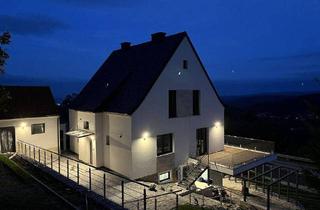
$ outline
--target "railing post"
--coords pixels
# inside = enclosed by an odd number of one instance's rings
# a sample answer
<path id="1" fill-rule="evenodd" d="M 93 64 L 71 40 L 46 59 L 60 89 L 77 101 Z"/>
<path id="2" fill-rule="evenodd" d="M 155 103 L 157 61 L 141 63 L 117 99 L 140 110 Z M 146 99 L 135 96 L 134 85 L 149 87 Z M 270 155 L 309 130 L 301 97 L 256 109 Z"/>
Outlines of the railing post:
<path id="1" fill-rule="evenodd" d="M 67 178 L 69 178 L 69 159 L 67 159 Z"/>
<path id="2" fill-rule="evenodd" d="M 121 184 L 121 196 L 122 194 L 121 198 L 122 202 L 122 207 L 124 207 L 124 182 L 122 179 Z"/>
<path id="3" fill-rule="evenodd" d="M 46 156 L 47 158 L 46 154 L 46 150 L 44 150 L 44 164 L 46 167 Z"/>
<path id="4" fill-rule="evenodd" d="M 178 203 L 179 198 L 177 193 L 176 196 L 176 209 L 178 210 L 179 202 Z"/>
<path id="5" fill-rule="evenodd" d="M 103 185 L 104 183 L 103 189 L 103 193 L 105 199 L 106 197 L 106 176 L 104 172 L 103 177 Z"/>
<path id="6" fill-rule="evenodd" d="M 270 187 L 268 184 L 267 191 L 267 210 L 270 210 Z"/>
<path id="7" fill-rule="evenodd" d="M 77 183 L 79 186 L 79 163 L 77 163 Z"/>
<path id="8" fill-rule="evenodd" d="M 288 203 L 290 199 L 289 197 L 289 193 L 290 183 L 288 177 L 287 179 L 287 199 Z M 287 171 L 287 173 L 288 173 L 288 172 Z"/>
<path id="9" fill-rule="evenodd" d="M 35 155 L 35 147 L 33 147 L 33 151 L 34 161 L 36 160 Z"/>
<path id="10" fill-rule="evenodd" d="M 247 200 L 246 186 L 246 181 L 244 178 L 243 183 L 243 190 L 242 188 L 243 192 L 243 197 L 245 203 Z"/>
<path id="11" fill-rule="evenodd" d="M 89 166 L 89 189 L 91 192 L 91 168 Z"/>
<path id="12" fill-rule="evenodd" d="M 278 183 L 278 197 L 280 200 L 281 194 L 281 179 Z M 278 179 L 282 178 L 281 177 L 281 168 L 279 168 L 278 171 Z"/>
<path id="13" fill-rule="evenodd" d="M 31 146 L 29 144 L 29 158 L 31 159 L 32 158 L 31 153 Z"/>
<path id="14" fill-rule="evenodd" d="M 154 207 L 155 205 L 155 210 L 157 210 L 157 198 L 155 196 L 155 200 Z"/>
<path id="15" fill-rule="evenodd" d="M 25 143 L 24 147 L 25 146 L 24 152 L 26 157 L 27 155 L 27 145 Z"/>
<path id="16" fill-rule="evenodd" d="M 297 170 L 296 175 L 296 181 L 295 179 L 296 183 L 296 190 L 295 194 L 296 194 L 295 198 L 296 202 L 298 202 L 299 194 L 298 195 L 299 191 L 298 193 L 299 187 L 299 173 Z"/>
<path id="17" fill-rule="evenodd" d="M 262 175 L 262 180 L 263 186 L 262 185 L 263 189 L 263 193 L 265 193 L 265 175 Z M 262 168 L 262 174 L 265 172 L 265 166 L 263 163 Z"/>
<path id="18" fill-rule="evenodd" d="M 51 165 L 51 169 L 53 169 L 53 160 L 52 153 L 50 153 L 50 159 Z"/>
<path id="19" fill-rule="evenodd" d="M 58 172 L 60 175 L 60 156 L 58 154 Z"/>
<path id="20" fill-rule="evenodd" d="M 144 206 L 144 210 L 148 209 L 147 208 L 146 199 L 146 190 L 144 187 L 143 194 L 143 198 Z"/>
<path id="21" fill-rule="evenodd" d="M 38 154 L 39 157 L 38 158 L 39 161 L 37 162 L 41 163 L 41 158 L 40 149 L 39 147 Z"/>

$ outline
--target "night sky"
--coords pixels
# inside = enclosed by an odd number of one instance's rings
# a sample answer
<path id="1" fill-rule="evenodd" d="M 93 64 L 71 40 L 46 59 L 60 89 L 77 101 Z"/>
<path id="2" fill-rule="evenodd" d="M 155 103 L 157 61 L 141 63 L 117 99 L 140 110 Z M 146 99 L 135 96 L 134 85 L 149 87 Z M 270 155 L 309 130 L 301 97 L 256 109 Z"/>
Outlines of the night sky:
<path id="1" fill-rule="evenodd" d="M 246 94 L 268 92 L 282 92 L 313 91 L 320 90 L 315 78 L 320 76 L 320 0 L 211 0 L 201 1 L 171 0 L 158 0 L 154 1 L 146 0 L 54 0 L 24 1 L 12 0 L 8 1 L 0 0 L 0 32 L 6 30 L 12 33 L 12 43 L 8 48 L 11 57 L 8 63 L 5 76 L 1 76 L 2 83 L 14 84 L 50 84 L 57 98 L 66 93 L 80 90 L 82 86 L 95 72 L 112 50 L 119 48 L 119 42 L 129 41 L 135 44 L 149 40 L 151 33 L 162 31 L 171 34 L 182 31 L 187 31 L 191 38 L 211 77 L 221 94 L 225 95 Z"/>

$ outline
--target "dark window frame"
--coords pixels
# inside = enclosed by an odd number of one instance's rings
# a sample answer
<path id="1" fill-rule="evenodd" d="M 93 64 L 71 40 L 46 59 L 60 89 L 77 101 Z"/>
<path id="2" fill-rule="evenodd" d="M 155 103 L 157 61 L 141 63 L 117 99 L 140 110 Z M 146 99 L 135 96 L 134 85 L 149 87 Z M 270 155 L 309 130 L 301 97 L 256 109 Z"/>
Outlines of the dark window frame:
<path id="1" fill-rule="evenodd" d="M 185 69 L 188 69 L 188 60 L 184 59 L 183 62 L 182 66 L 184 70 Z"/>
<path id="2" fill-rule="evenodd" d="M 110 146 L 110 136 L 108 134 L 106 137 L 106 145 L 109 146 Z"/>
<path id="3" fill-rule="evenodd" d="M 89 130 L 90 126 L 89 121 L 83 121 L 83 129 Z"/>
<path id="4" fill-rule="evenodd" d="M 165 134 L 159 135 L 157 137 L 157 156 L 160 156 L 165 154 L 169 154 L 173 152 L 173 134 L 171 133 L 167 134 Z M 165 150 L 165 147 L 168 146 L 164 143 L 166 143 L 164 140 L 160 140 L 160 138 L 168 137 L 168 135 L 170 140 L 169 147 L 170 149 L 169 150 Z M 159 146 L 161 149 L 160 153 L 159 151 Z"/>
<path id="5" fill-rule="evenodd" d="M 40 134 L 41 134 L 45 133 L 45 123 L 37 123 L 35 124 L 31 124 L 31 135 Z M 36 126 L 40 126 L 44 128 L 40 128 L 40 130 L 38 130 L 34 127 Z"/>
<path id="6" fill-rule="evenodd" d="M 198 90 L 193 90 L 193 115 L 200 115 L 200 91 Z"/>
<path id="7" fill-rule="evenodd" d="M 170 90 L 168 91 L 169 97 L 168 101 L 169 103 L 169 110 L 168 108 L 169 114 L 169 118 L 176 118 L 177 116 L 177 111 L 176 96 L 176 90 Z"/>

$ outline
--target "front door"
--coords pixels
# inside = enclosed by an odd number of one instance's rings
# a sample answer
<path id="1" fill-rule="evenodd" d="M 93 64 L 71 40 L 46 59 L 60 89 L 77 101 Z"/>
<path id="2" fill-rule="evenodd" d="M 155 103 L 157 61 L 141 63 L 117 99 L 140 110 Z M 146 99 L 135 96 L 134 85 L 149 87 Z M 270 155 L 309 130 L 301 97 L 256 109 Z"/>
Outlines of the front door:
<path id="1" fill-rule="evenodd" d="M 201 129 L 197 129 L 196 133 L 197 143 L 197 156 L 203 155 L 207 153 L 208 149 L 207 150 L 208 143 L 207 145 L 208 139 L 208 129 L 206 128 L 199 128 Z"/>
<path id="2" fill-rule="evenodd" d="M 11 152 L 15 152 L 15 128 L 13 127 L 8 127 L 4 128 L 0 128 L 0 152 L 2 153 Z"/>

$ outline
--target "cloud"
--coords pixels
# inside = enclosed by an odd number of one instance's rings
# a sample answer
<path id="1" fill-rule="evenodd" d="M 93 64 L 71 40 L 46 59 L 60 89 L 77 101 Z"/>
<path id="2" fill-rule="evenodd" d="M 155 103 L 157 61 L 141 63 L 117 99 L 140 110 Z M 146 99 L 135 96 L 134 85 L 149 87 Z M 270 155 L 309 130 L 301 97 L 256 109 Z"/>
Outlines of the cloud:
<path id="1" fill-rule="evenodd" d="M 265 57 L 255 58 L 250 61 L 277 61 L 290 60 L 294 60 L 311 59 L 319 59 L 320 57 L 320 52 L 314 52 L 312 53 L 308 53 L 292 55 L 284 56 Z"/>
<path id="2" fill-rule="evenodd" d="M 47 16 L 41 15 L 32 15 L 20 16 L 4 15 L 0 15 L 0 31 L 8 31 L 15 34 L 24 35 L 29 35 L 40 36 L 44 35 L 51 34 L 58 30 L 62 30 L 68 28 L 66 24 L 60 21 Z"/>
<path id="3" fill-rule="evenodd" d="M 132 1 L 134 0 L 55 0 L 55 2 L 59 2 L 66 3 L 72 5 L 86 7 L 99 7 L 103 6 L 112 7 L 127 7 L 139 4 L 143 0 Z"/>

